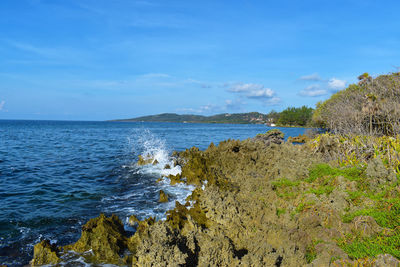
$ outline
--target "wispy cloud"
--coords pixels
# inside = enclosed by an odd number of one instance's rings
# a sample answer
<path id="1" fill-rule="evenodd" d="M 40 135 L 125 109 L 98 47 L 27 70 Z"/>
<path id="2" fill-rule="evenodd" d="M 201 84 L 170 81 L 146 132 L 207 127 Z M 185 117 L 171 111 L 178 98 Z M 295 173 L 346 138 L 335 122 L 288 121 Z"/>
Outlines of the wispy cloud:
<path id="1" fill-rule="evenodd" d="M 17 49 L 26 52 L 38 55 L 43 57 L 50 58 L 62 58 L 71 56 L 72 52 L 70 49 L 63 48 L 59 47 L 55 48 L 51 47 L 44 47 L 16 41 L 8 40 L 7 43 Z"/>
<path id="2" fill-rule="evenodd" d="M 4 107 L 5 103 L 5 101 L 3 100 L 1 101 L 0 102 L 0 111 L 2 111 Z"/>
<path id="3" fill-rule="evenodd" d="M 236 83 L 238 84 L 231 85 L 231 87 L 227 90 L 230 92 L 240 93 L 244 92 L 249 93 L 247 92 L 252 92 L 260 90 L 261 90 L 265 87 L 261 84 L 254 84 L 250 83 L 246 84 L 240 83 Z"/>
<path id="4" fill-rule="evenodd" d="M 225 100 L 225 109 L 228 110 L 236 110 L 234 111 L 242 110 L 243 106 L 243 105 L 247 104 L 242 100 L 240 99 L 230 100 L 232 99 L 229 99 Z"/>
<path id="5" fill-rule="evenodd" d="M 329 78 L 328 85 L 329 89 L 336 91 L 344 89 L 346 86 L 346 82 L 345 80 L 341 80 L 336 78 L 331 78 L 330 80 Z"/>
<path id="6" fill-rule="evenodd" d="M 328 92 L 326 89 L 322 89 L 320 85 L 316 84 L 315 84 L 307 87 L 301 91 L 300 91 L 299 95 L 305 97 L 315 97 L 322 96 L 328 94 Z"/>
<path id="7" fill-rule="evenodd" d="M 244 111 L 243 106 L 247 103 L 240 99 L 228 99 L 222 104 L 209 104 L 203 105 L 197 108 L 181 108 L 177 110 L 178 112 L 191 113 L 201 114 L 208 115 L 218 113 L 237 111 Z"/>
<path id="8" fill-rule="evenodd" d="M 172 77 L 168 74 L 162 73 L 149 73 L 141 75 L 140 76 L 140 77 L 145 78 L 168 78 Z"/>
<path id="9" fill-rule="evenodd" d="M 208 114 L 217 112 L 221 112 L 222 108 L 220 106 L 212 104 L 205 104 L 207 105 L 203 105 L 198 108 L 180 108 L 176 110 L 179 112 L 189 113 L 204 114 Z"/>
<path id="10" fill-rule="evenodd" d="M 318 73 L 313 73 L 313 74 L 302 76 L 298 79 L 300 80 L 307 81 L 321 81 L 322 79 L 319 75 Z"/>
<path id="11" fill-rule="evenodd" d="M 10 48 L 18 52 L 18 58 L 8 59 L 8 62 L 15 64 L 20 64 L 27 65 L 31 64 L 52 65 L 70 65 L 68 64 L 83 66 L 88 66 L 93 67 L 93 64 L 91 62 L 91 52 L 73 48 L 74 47 L 58 46 L 50 46 L 34 44 L 26 42 L 22 42 L 8 39 L 4 40 L 0 40 L 1 41 Z"/>

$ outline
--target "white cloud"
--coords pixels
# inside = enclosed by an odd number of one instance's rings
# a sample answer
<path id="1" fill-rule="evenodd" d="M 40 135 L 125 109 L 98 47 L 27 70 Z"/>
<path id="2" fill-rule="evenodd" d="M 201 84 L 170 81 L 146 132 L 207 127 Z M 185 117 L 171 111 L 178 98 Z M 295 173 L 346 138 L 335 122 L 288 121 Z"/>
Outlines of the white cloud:
<path id="1" fill-rule="evenodd" d="M 3 101 L 0 101 L 0 111 L 2 111 L 4 107 L 5 103 L 4 99 Z"/>
<path id="2" fill-rule="evenodd" d="M 246 96 L 249 98 L 273 98 L 275 94 L 276 93 L 272 90 L 268 88 L 263 89 L 255 90 L 249 92 Z"/>
<path id="3" fill-rule="evenodd" d="M 315 84 L 307 87 L 299 93 L 300 96 L 309 97 L 316 97 L 320 96 L 325 95 L 328 93 L 326 89 L 322 89 L 319 84 Z"/>
<path id="4" fill-rule="evenodd" d="M 346 87 L 346 82 L 345 80 L 341 80 L 336 78 L 331 78 L 328 82 L 328 86 L 330 90 L 337 91 L 343 89 Z"/>
<path id="5" fill-rule="evenodd" d="M 248 84 L 241 83 L 237 83 L 235 84 L 231 84 L 227 91 L 233 93 L 237 93 L 244 97 L 251 99 L 256 99 L 261 101 L 265 104 L 273 103 L 274 104 L 279 102 L 280 100 L 276 95 L 275 91 L 269 88 L 265 88 L 264 85 L 260 84 L 246 83 Z"/>
<path id="6" fill-rule="evenodd" d="M 319 75 L 318 73 L 313 73 L 313 74 L 302 76 L 299 78 L 300 80 L 309 81 L 321 81 L 322 79 Z"/>

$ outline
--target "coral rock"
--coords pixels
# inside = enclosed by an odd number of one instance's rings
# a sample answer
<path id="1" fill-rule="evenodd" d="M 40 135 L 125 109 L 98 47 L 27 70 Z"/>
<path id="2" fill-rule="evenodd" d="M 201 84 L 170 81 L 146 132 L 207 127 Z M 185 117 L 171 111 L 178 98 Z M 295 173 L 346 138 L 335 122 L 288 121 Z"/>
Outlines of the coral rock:
<path id="1" fill-rule="evenodd" d="M 49 240 L 44 240 L 34 246 L 34 256 L 32 261 L 31 262 L 32 266 L 38 266 L 48 264 L 56 264 L 60 262 L 61 260 L 59 257 L 58 252 L 59 254 L 59 249 L 54 245 L 50 244 Z"/>
<path id="2" fill-rule="evenodd" d="M 103 213 L 99 217 L 89 220 L 82 228 L 82 234 L 79 240 L 75 244 L 69 245 L 64 247 L 64 250 L 73 250 L 79 253 L 83 253 L 90 250 L 93 252 L 93 256 L 90 260 L 94 262 L 100 262 L 117 264 L 121 263 L 121 259 L 120 255 L 122 255 L 127 246 L 127 240 L 122 222 L 119 219 L 115 214 L 107 218 Z"/>

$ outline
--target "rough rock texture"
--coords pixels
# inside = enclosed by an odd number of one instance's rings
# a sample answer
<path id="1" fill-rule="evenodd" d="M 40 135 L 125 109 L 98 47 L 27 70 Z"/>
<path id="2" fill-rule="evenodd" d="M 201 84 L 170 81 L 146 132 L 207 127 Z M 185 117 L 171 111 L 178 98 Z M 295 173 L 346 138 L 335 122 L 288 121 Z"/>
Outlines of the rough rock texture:
<path id="1" fill-rule="evenodd" d="M 337 260 L 332 263 L 331 266 L 341 266 L 339 267 L 346 266 L 356 266 L 377 267 L 399 267 L 400 265 L 400 261 L 391 255 L 389 254 L 383 254 L 379 255 L 375 258 L 368 258 L 356 260 Z"/>
<path id="2" fill-rule="evenodd" d="M 159 193 L 159 202 L 164 203 L 164 202 L 168 202 L 168 195 L 162 190 L 160 190 Z"/>
<path id="3" fill-rule="evenodd" d="M 263 142 L 267 145 L 269 145 L 273 143 L 275 144 L 279 144 L 283 143 L 284 139 L 284 135 L 280 130 L 274 129 L 272 130 L 270 130 L 264 134 L 258 134 L 254 139 L 258 141 L 259 140 Z"/>
<path id="4" fill-rule="evenodd" d="M 146 165 L 149 164 L 156 164 L 159 162 L 153 158 L 151 155 L 147 155 L 144 157 L 141 155 L 139 155 L 137 164 L 140 166 Z"/>
<path id="5" fill-rule="evenodd" d="M 232 140 L 224 141 L 217 146 L 212 144 L 204 151 L 194 148 L 175 153 L 176 161 L 182 168 L 182 175 L 170 176 L 171 183 L 186 182 L 197 186 L 185 204 L 177 202 L 175 208 L 167 212 L 167 220 L 156 222 L 153 217 L 142 221 L 133 216 L 128 221 L 137 229 L 133 236 L 127 237 L 119 220 L 114 216 L 107 218 L 103 215 L 90 221 L 83 227 L 82 236 L 78 242 L 65 248 L 81 252 L 92 250 L 94 254 L 93 261 L 142 266 L 347 266 L 344 264 L 358 264 L 362 261 L 350 258 L 337 242 L 346 236 L 353 235 L 364 238 L 374 237 L 383 230 L 371 216 L 362 215 L 351 217 L 347 223 L 342 220 L 347 211 L 359 211 L 358 202 L 367 207 L 371 206 L 365 196 L 356 194 L 362 182 L 340 170 L 333 171 L 326 166 L 311 173 L 312 167 L 324 162 L 322 155 L 311 151 L 307 146 L 297 146 L 282 142 L 283 135 L 275 131 L 245 141 Z M 398 263 L 397 259 L 389 255 L 378 255 L 377 257 L 362 259 L 371 266 L 391 266 Z M 332 171 L 328 175 L 324 170 Z"/>
<path id="6" fill-rule="evenodd" d="M 387 182 L 396 182 L 397 180 L 396 176 L 393 172 L 388 170 L 384 165 L 381 158 L 380 157 L 376 157 L 371 160 L 367 167 L 366 172 L 367 175 L 370 179 L 370 184 L 373 188 L 378 186 Z"/>
<path id="7" fill-rule="evenodd" d="M 119 264 L 124 263 L 120 256 L 124 253 L 124 251 L 127 247 L 127 237 L 126 237 L 123 225 L 117 216 L 113 215 L 107 218 L 103 213 L 99 217 L 89 220 L 82 228 L 82 233 L 80 239 L 74 244 L 63 247 L 65 251 L 72 250 L 76 252 L 83 253 L 92 250 L 92 255 L 90 260 L 94 262 Z"/>
<path id="8" fill-rule="evenodd" d="M 33 266 L 38 266 L 46 264 L 56 264 L 60 262 L 61 260 L 59 257 L 59 249 L 54 245 L 50 244 L 50 240 L 44 240 L 34 246 L 34 257 L 31 262 L 32 267 Z"/>

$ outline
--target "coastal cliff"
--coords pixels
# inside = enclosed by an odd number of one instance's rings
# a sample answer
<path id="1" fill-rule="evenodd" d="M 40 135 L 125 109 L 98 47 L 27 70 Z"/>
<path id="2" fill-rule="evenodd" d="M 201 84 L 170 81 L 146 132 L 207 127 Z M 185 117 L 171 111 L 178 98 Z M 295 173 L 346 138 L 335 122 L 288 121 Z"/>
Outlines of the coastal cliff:
<path id="1" fill-rule="evenodd" d="M 142 221 L 132 216 L 129 223 L 137 229 L 135 233 L 129 237 L 117 216 L 107 217 L 103 215 L 90 221 L 82 227 L 82 237 L 74 244 L 58 248 L 46 241 L 36 244 L 32 265 L 57 264 L 68 258 L 71 253 L 82 255 L 88 262 L 135 266 L 344 266 L 398 266 L 400 255 L 400 191 L 398 186 L 400 139 L 385 137 L 342 137 L 326 134 L 305 141 L 305 145 L 295 145 L 283 141 L 283 133 L 274 130 L 243 141 L 235 140 L 224 141 L 217 145 L 211 144 L 204 152 L 194 147 L 174 154 L 176 164 L 181 166 L 182 173 L 169 177 L 171 183 L 189 183 L 197 186 L 185 203 L 176 202 L 175 208 L 167 212 L 166 221 L 156 221 L 153 217 Z"/>

